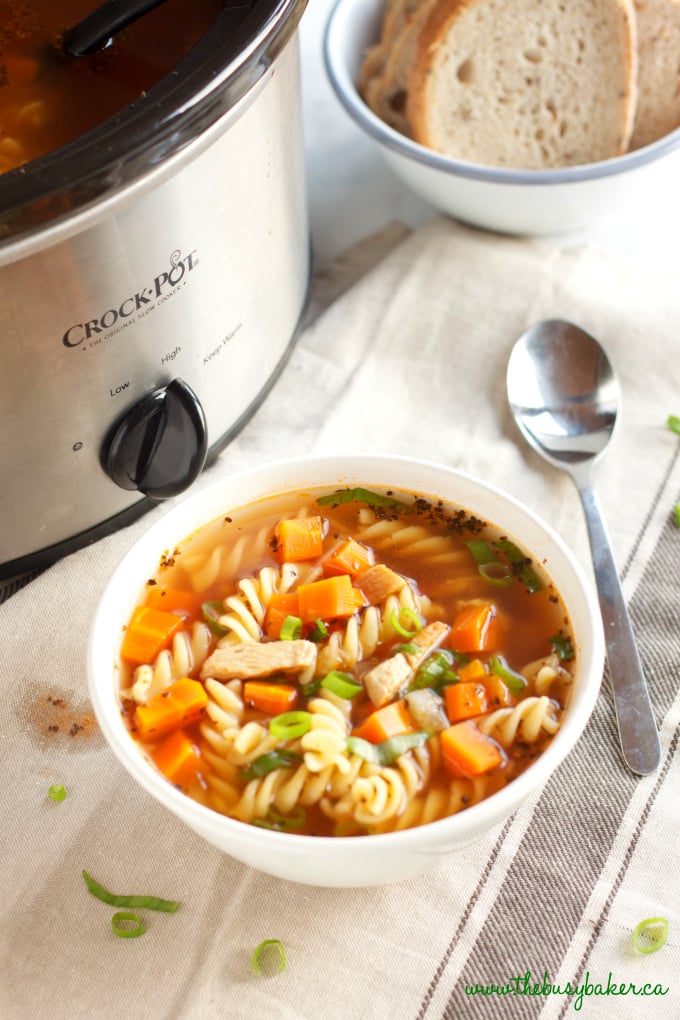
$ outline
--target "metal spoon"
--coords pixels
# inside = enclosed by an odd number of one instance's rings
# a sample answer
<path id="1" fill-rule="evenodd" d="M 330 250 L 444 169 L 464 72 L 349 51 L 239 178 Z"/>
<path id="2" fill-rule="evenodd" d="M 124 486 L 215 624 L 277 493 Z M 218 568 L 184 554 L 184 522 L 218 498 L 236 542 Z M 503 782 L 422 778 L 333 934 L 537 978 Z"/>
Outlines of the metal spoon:
<path id="1" fill-rule="evenodd" d="M 64 51 L 73 56 L 80 56 L 94 52 L 107 45 L 116 33 L 165 1 L 166 0 L 106 0 L 90 14 L 66 32 L 64 36 Z"/>
<path id="2" fill-rule="evenodd" d="M 570 474 L 578 489 L 585 515 L 605 633 L 609 669 L 622 751 L 627 765 L 635 774 L 646 775 L 658 768 L 661 753 L 659 738 L 635 641 L 600 505 L 593 483 L 593 465 L 606 448 L 614 428 L 619 402 L 619 387 L 607 355 L 595 339 L 574 324 L 559 320 L 545 320 L 527 330 L 517 341 L 510 356 L 507 371 L 507 392 L 514 419 L 530 445 L 551 464 Z"/>

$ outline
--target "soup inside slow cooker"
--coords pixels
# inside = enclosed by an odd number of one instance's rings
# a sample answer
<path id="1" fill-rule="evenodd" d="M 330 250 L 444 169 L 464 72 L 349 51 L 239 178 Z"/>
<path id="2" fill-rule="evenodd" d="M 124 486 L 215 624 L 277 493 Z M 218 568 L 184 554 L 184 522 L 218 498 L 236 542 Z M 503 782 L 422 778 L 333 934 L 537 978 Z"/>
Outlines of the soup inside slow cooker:
<path id="1" fill-rule="evenodd" d="M 120 32 L 108 47 L 93 55 L 72 57 L 63 53 L 63 33 L 97 8 L 101 0 L 0 0 L 0 174 L 12 170 L 69 142 L 125 108 L 166 75 L 201 38 L 224 6 L 224 0 L 169 0 Z"/>

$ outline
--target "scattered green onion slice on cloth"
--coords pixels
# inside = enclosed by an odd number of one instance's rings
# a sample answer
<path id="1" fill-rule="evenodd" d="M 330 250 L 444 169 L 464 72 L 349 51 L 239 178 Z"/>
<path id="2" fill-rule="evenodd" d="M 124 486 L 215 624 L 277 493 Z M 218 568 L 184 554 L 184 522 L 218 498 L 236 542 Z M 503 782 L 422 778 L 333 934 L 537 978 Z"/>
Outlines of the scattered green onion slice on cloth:
<path id="1" fill-rule="evenodd" d="M 112 917 L 111 922 L 111 926 L 115 935 L 120 938 L 133 938 L 138 937 L 145 933 L 146 927 L 139 915 L 133 912 L 116 912 Z M 128 927 L 128 924 L 133 924 L 135 927 Z"/>
<path id="2" fill-rule="evenodd" d="M 673 415 L 669 415 L 667 421 L 667 427 L 676 434 L 680 435 L 680 417 Z"/>
<path id="3" fill-rule="evenodd" d="M 362 686 L 355 683 L 349 675 L 337 670 L 332 670 L 322 679 L 320 684 L 321 688 L 328 690 L 340 698 L 346 700 L 351 700 L 364 689 Z"/>
<path id="4" fill-rule="evenodd" d="M 668 932 L 668 920 L 661 917 L 652 917 L 640 921 L 633 930 L 632 937 L 633 950 L 643 954 L 647 954 L 655 952 L 661 948 L 667 940 Z"/>
<path id="5" fill-rule="evenodd" d="M 271 735 L 279 739 L 295 739 L 301 737 L 311 729 L 311 715 L 308 711 L 296 710 L 280 714 L 271 719 L 269 726 L 269 731 Z"/>
<path id="6" fill-rule="evenodd" d="M 48 797 L 55 802 L 63 802 L 67 796 L 67 789 L 61 784 L 52 784 L 48 790 Z"/>
<path id="7" fill-rule="evenodd" d="M 179 901 L 173 901 L 151 896 L 127 895 L 119 895 L 111 893 L 93 879 L 84 869 L 81 874 L 90 893 L 101 901 L 113 906 L 125 908 L 145 908 L 165 912 L 176 912 L 180 906 Z"/>
<path id="8" fill-rule="evenodd" d="M 255 949 L 252 956 L 252 966 L 254 971 L 257 976 L 265 976 L 265 972 L 262 968 L 262 964 L 265 963 L 266 969 L 270 969 L 266 964 L 267 959 L 270 961 L 276 950 L 276 962 L 278 965 L 274 972 L 281 972 L 285 969 L 286 963 L 286 958 L 283 943 L 278 939 L 265 939 Z"/>
<path id="9" fill-rule="evenodd" d="M 302 635 L 302 620 L 298 617 L 289 614 L 282 623 L 279 636 L 281 640 L 298 640 Z"/>

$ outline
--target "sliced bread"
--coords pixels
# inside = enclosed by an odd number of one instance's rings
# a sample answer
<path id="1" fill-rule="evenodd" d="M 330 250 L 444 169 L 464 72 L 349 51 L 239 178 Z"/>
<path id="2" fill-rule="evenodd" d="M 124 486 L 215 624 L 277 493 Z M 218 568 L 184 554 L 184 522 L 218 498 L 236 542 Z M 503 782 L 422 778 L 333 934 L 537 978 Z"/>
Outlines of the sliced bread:
<path id="1" fill-rule="evenodd" d="M 462 160 L 490 166 L 535 169 L 590 163 L 619 155 L 627 149 L 632 130 L 635 105 L 637 64 L 633 0 L 525 0 L 509 5 L 506 0 L 435 0 L 419 33 L 408 81 L 406 113 L 415 139 L 423 145 Z"/>
<path id="2" fill-rule="evenodd" d="M 638 95 L 637 108 L 630 148 L 635 149 L 648 144 L 680 126 L 680 0 L 635 0 L 638 41 Z"/>
<path id="3" fill-rule="evenodd" d="M 401 7 L 393 7 L 391 19 L 389 10 L 386 15 L 381 40 L 385 39 L 383 68 L 360 90 L 367 104 L 378 116 L 395 129 L 406 135 L 410 135 L 410 126 L 406 116 L 406 93 L 411 65 L 415 52 L 419 33 L 435 0 L 392 0 L 393 4 L 401 3 Z"/>

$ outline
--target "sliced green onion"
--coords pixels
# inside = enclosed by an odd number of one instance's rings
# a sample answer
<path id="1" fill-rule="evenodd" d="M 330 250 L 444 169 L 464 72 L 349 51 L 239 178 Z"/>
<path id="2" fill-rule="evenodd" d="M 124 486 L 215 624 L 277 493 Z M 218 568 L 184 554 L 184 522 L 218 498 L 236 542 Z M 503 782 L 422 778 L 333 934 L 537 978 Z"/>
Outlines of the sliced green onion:
<path id="1" fill-rule="evenodd" d="M 298 617 L 290 615 L 285 618 L 282 624 L 279 636 L 281 640 L 298 640 L 302 634 L 302 620 Z"/>
<path id="2" fill-rule="evenodd" d="M 478 568 L 480 575 L 491 584 L 498 587 L 506 587 L 513 583 L 514 577 L 512 569 L 509 565 L 496 561 L 485 564 L 480 564 Z"/>
<path id="3" fill-rule="evenodd" d="M 271 735 L 279 739 L 295 739 L 302 736 L 311 729 L 311 714 L 306 711 L 300 711 L 296 710 L 280 714 L 271 719 L 269 726 L 269 731 Z"/>
<path id="4" fill-rule="evenodd" d="M 407 639 L 413 637 L 422 629 L 423 625 L 419 616 L 415 611 L 407 607 L 401 607 L 398 611 L 394 610 L 390 615 L 390 622 L 393 629 L 401 636 Z M 407 629 L 402 623 L 402 619 L 405 619 L 413 625 L 414 629 L 412 630 Z"/>
<path id="5" fill-rule="evenodd" d="M 672 431 L 680 435 L 680 417 L 672 415 L 670 415 L 667 420 L 667 427 Z"/>
<path id="6" fill-rule="evenodd" d="M 494 543 L 494 548 L 498 551 L 504 553 L 512 566 L 514 572 L 530 593 L 535 593 L 544 587 L 543 583 L 533 568 L 531 559 L 514 543 L 508 539 L 500 539 Z"/>
<path id="7" fill-rule="evenodd" d="M 320 686 L 334 694 L 338 697 L 347 700 L 352 699 L 363 690 L 362 686 L 355 683 L 350 675 L 335 670 L 328 673 L 321 681 Z"/>
<path id="8" fill-rule="evenodd" d="M 383 766 L 389 765 L 409 750 L 422 745 L 429 737 L 428 732 L 415 732 L 392 737 L 377 744 L 373 744 L 363 738 L 348 736 L 347 741 L 347 750 L 361 758 L 368 763 Z"/>
<path id="9" fill-rule="evenodd" d="M 112 917 L 111 922 L 111 926 L 115 935 L 120 938 L 133 938 L 141 936 L 146 931 L 146 927 L 139 915 L 133 912 L 116 912 Z M 127 927 L 128 922 L 134 924 L 134 927 Z"/>
<path id="10" fill-rule="evenodd" d="M 288 815 L 283 815 L 278 812 L 274 808 L 270 808 L 265 818 L 253 819 L 252 824 L 256 826 L 276 831 L 296 831 L 300 829 L 304 826 L 306 819 L 306 811 L 299 805 Z"/>
<path id="11" fill-rule="evenodd" d="M 493 655 L 490 661 L 490 666 L 492 673 L 502 679 L 512 694 L 518 695 L 522 693 L 528 684 L 526 678 L 519 673 L 511 669 L 502 657 Z"/>
<path id="12" fill-rule="evenodd" d="M 269 752 L 254 759 L 246 768 L 239 770 L 238 774 L 240 778 L 246 781 L 261 777 L 278 768 L 290 767 L 302 761 L 302 756 L 296 752 L 281 749 Z"/>
<path id="13" fill-rule="evenodd" d="M 680 503 L 676 503 L 673 509 L 673 514 L 675 525 L 680 528 Z"/>
<path id="14" fill-rule="evenodd" d="M 218 620 L 225 612 L 223 603 L 219 600 L 212 600 L 202 604 L 201 610 L 204 620 L 213 634 L 217 636 L 222 636 L 227 633 L 227 629 L 219 624 Z"/>
<path id="15" fill-rule="evenodd" d="M 648 954 L 658 951 L 666 942 L 668 935 L 668 920 L 662 917 L 655 917 L 642 920 L 636 926 L 632 934 L 632 942 L 634 950 L 642 954 Z"/>
<path id="16" fill-rule="evenodd" d="M 470 540 L 466 542 L 466 545 L 473 556 L 478 565 L 484 565 L 496 562 L 496 558 L 492 549 L 487 541 L 479 539 L 477 540 Z"/>
<path id="17" fill-rule="evenodd" d="M 61 802 L 65 800 L 67 796 L 67 789 L 61 784 L 52 784 L 48 790 L 48 797 L 55 802 Z"/>
<path id="18" fill-rule="evenodd" d="M 558 657 L 560 661 L 569 661 L 573 659 L 575 654 L 572 640 L 570 636 L 560 631 L 551 637 L 550 641 L 552 649 Z"/>
<path id="19" fill-rule="evenodd" d="M 328 635 L 328 630 L 325 624 L 322 620 L 317 618 L 315 621 L 313 629 L 310 632 L 308 636 L 311 641 L 318 643 L 322 642 Z"/>
<path id="20" fill-rule="evenodd" d="M 394 647 L 392 654 L 402 653 L 407 654 L 416 654 L 418 650 L 416 646 L 410 643 L 405 643 Z"/>
<path id="21" fill-rule="evenodd" d="M 411 507 L 407 504 L 391 497 L 377 493 L 362 487 L 355 487 L 342 490 L 317 498 L 317 504 L 321 506 L 332 506 L 349 502 L 360 502 L 372 507 L 378 507 L 410 511 Z"/>
<path id="22" fill-rule="evenodd" d="M 318 678 L 306 684 L 301 684 L 299 689 L 301 694 L 305 699 L 314 696 L 319 690 L 321 686 L 321 680 Z"/>
<path id="23" fill-rule="evenodd" d="M 110 892 L 96 882 L 84 869 L 82 875 L 90 893 L 107 904 L 118 907 L 143 908 L 165 912 L 176 912 L 180 906 L 179 901 L 172 901 L 150 896 L 128 895 L 117 895 Z"/>
<path id="24" fill-rule="evenodd" d="M 276 950 L 275 958 L 278 965 L 273 971 L 274 973 L 281 972 L 285 969 L 286 961 L 285 952 L 283 944 L 280 939 L 267 939 L 260 943 L 253 952 L 252 961 L 252 966 L 254 971 L 257 976 L 265 976 L 262 966 L 263 962 L 268 973 L 272 971 L 272 957 L 274 957 L 273 948 L 277 949 Z"/>
<path id="25" fill-rule="evenodd" d="M 430 688 L 440 693 L 442 688 L 448 684 L 459 682 L 458 674 L 451 667 L 454 662 L 454 655 L 449 650 L 439 650 L 428 657 L 416 673 L 408 688 L 411 691 Z"/>

